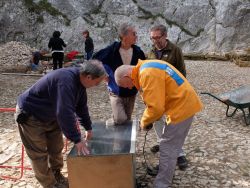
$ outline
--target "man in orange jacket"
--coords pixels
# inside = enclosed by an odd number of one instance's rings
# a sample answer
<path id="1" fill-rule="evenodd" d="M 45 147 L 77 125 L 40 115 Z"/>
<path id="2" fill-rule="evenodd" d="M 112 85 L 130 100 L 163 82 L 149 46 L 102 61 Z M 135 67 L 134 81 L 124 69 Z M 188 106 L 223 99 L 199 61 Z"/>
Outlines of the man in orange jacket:
<path id="1" fill-rule="evenodd" d="M 180 152 L 193 120 L 194 115 L 202 109 L 202 104 L 199 98 L 193 88 L 187 80 L 175 67 L 168 63 L 160 60 L 140 60 L 136 66 L 127 65 L 123 65 L 118 68 L 115 73 L 115 79 L 117 84 L 122 87 L 129 88 L 136 87 L 141 93 L 142 98 L 146 105 L 146 108 L 140 122 L 140 126 L 143 130 L 147 130 L 149 125 L 161 118 L 164 115 L 166 115 L 166 125 L 164 128 L 162 137 L 160 143 L 160 153 L 159 170 L 154 183 L 154 188 L 166 187 L 170 187 L 173 179 L 177 158 Z"/>

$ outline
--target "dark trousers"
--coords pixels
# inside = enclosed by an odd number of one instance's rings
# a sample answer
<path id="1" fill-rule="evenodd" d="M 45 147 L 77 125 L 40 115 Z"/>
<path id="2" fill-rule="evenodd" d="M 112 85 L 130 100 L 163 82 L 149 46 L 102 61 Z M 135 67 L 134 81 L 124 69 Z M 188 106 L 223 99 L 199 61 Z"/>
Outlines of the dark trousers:
<path id="1" fill-rule="evenodd" d="M 59 170 L 63 168 L 63 159 L 62 152 L 64 144 L 61 130 L 59 126 L 56 121 L 48 122 L 41 122 L 34 117 L 35 116 L 30 116 L 26 122 L 22 124 L 18 124 L 19 131 L 21 138 L 23 144 L 25 148 L 27 154 L 30 159 L 33 170 L 36 178 L 39 182 L 44 188 L 51 188 L 56 182 L 53 172 L 53 170 Z M 16 111 L 17 116 L 20 110 L 17 106 Z"/>
<path id="2" fill-rule="evenodd" d="M 93 49 L 92 51 L 86 52 L 86 58 L 87 60 L 91 59 L 93 54 Z"/>
<path id="3" fill-rule="evenodd" d="M 54 52 L 52 53 L 53 63 L 53 70 L 56 70 L 57 69 L 57 65 L 59 65 L 59 68 L 62 68 L 64 56 L 64 53 L 62 52 Z"/>

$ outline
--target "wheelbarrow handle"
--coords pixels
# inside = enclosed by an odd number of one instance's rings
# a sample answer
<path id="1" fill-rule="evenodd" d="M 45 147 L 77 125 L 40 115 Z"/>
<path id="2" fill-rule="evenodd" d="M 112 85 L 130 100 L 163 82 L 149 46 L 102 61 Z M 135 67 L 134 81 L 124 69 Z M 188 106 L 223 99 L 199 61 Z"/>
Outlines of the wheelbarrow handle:
<path id="1" fill-rule="evenodd" d="M 206 94 L 213 97 L 214 98 L 227 105 L 228 107 L 228 104 L 216 96 L 208 92 L 201 92 L 201 94 Z"/>

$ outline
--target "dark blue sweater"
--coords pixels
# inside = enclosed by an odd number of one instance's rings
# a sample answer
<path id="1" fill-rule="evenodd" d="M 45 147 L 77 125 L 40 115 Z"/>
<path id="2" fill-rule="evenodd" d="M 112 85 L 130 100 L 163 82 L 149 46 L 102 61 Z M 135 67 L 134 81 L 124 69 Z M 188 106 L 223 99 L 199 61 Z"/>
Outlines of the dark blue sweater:
<path id="1" fill-rule="evenodd" d="M 58 123 L 65 136 L 72 141 L 76 143 L 81 140 L 81 134 L 76 127 L 76 123 L 77 117 L 79 118 L 82 126 L 87 130 L 92 130 L 91 122 L 87 105 L 87 98 L 86 89 L 80 82 L 80 78 L 79 69 L 76 67 L 72 68 L 65 68 L 56 70 L 44 76 L 40 79 L 31 87 L 18 97 L 18 104 L 20 108 L 29 113 L 39 120 L 43 122 L 47 122 L 57 120 Z"/>
<path id="2" fill-rule="evenodd" d="M 106 70 L 109 75 L 109 78 L 108 89 L 112 92 L 121 97 L 128 97 L 133 96 L 137 94 L 137 90 L 135 87 L 131 89 L 123 88 L 118 86 L 115 82 L 114 77 L 113 75 L 115 71 L 119 66 L 123 65 L 122 59 L 120 55 L 119 51 L 121 44 L 121 42 L 115 42 L 110 45 L 94 54 L 93 59 L 97 59 L 103 62 L 104 65 Z M 138 46 L 134 45 L 132 45 L 133 52 L 132 59 L 130 64 L 132 65 L 136 65 L 137 64 L 139 59 L 146 60 L 145 55 L 143 51 Z"/>

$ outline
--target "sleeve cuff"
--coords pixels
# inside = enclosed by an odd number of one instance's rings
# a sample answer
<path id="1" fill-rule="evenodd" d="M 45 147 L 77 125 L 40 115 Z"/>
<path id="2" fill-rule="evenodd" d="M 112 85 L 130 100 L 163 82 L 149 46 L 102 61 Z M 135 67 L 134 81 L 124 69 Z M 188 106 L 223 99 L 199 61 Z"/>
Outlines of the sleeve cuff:
<path id="1" fill-rule="evenodd" d="M 82 139 L 78 139 L 73 141 L 74 143 L 75 144 L 76 144 L 82 141 L 80 140 Z"/>

